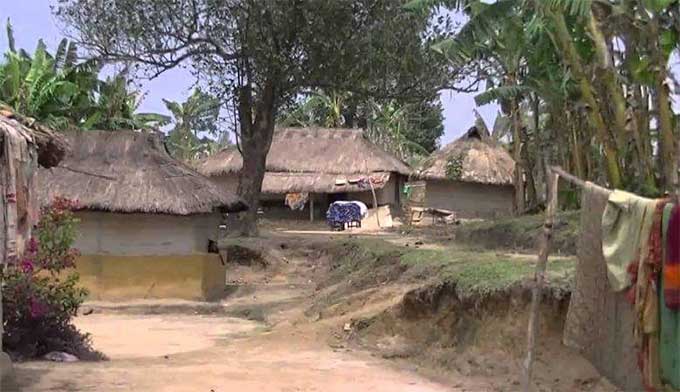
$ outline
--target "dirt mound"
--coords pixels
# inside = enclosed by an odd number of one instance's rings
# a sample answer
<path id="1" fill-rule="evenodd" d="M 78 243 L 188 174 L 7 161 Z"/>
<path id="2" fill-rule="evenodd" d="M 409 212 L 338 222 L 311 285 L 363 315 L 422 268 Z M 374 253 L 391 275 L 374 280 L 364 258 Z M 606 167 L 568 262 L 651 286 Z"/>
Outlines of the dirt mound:
<path id="1" fill-rule="evenodd" d="M 490 252 L 471 253 L 448 248 L 440 251 L 401 247 L 378 241 L 355 240 L 328 246 L 322 259 L 327 265 L 326 279 L 318 284 L 313 305 L 306 315 L 326 319 L 340 318 L 346 339 L 385 358 L 415 364 L 418 369 L 435 377 L 455 378 L 479 381 L 471 387 L 487 391 L 518 391 L 526 340 L 529 304 L 531 300 L 529 280 L 534 271 L 531 262 Z M 570 296 L 569 273 L 571 264 L 566 261 L 551 261 L 549 284 L 545 291 L 541 309 L 538 357 L 536 363 L 536 391 L 614 391 L 580 355 L 560 344 Z"/>
<path id="2" fill-rule="evenodd" d="M 415 289 L 406 293 L 400 303 L 373 317 L 357 320 L 353 324 L 355 341 L 363 347 L 376 351 L 384 358 L 407 359 L 436 374 L 451 374 L 486 380 L 488 390 L 503 391 L 513 391 L 518 389 L 525 344 L 530 294 L 528 289 L 517 288 L 511 293 L 489 296 L 480 301 L 469 298 L 460 298 L 454 285 L 448 284 L 437 284 Z M 599 374 L 577 354 L 562 346 L 560 341 L 569 300 L 565 298 L 558 299 L 548 294 L 541 309 L 540 326 L 541 344 L 538 353 L 536 375 L 536 391 L 601 391 L 614 390 Z"/>

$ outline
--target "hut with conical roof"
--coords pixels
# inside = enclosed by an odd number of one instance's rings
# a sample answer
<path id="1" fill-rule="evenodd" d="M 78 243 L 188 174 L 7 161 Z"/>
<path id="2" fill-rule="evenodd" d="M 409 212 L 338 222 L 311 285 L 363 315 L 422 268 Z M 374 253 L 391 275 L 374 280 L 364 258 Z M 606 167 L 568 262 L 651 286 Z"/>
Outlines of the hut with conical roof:
<path id="1" fill-rule="evenodd" d="M 36 178 L 39 201 L 44 205 L 51 203 L 58 196 L 77 202 L 80 233 L 75 245 L 81 253 L 77 266 L 83 283 L 95 299 L 165 298 L 210 299 L 217 296 L 223 291 L 226 277 L 223 264 L 218 255 L 209 252 L 209 240 L 216 240 L 223 213 L 243 210 L 247 207 L 234 193 L 221 191 L 213 182 L 170 156 L 157 134 L 131 131 L 81 131 L 66 134 L 67 139 L 72 148 L 58 166 L 40 170 Z"/>
<path id="2" fill-rule="evenodd" d="M 359 200 L 371 207 L 375 207 L 371 186 L 375 192 L 378 206 L 389 205 L 396 206 L 400 205 L 400 192 L 412 170 L 407 164 L 369 141 L 360 129 L 333 129 L 310 127 L 306 128 L 276 128 L 266 163 L 266 171 L 262 188 L 263 196 L 262 206 L 268 208 L 283 207 L 286 194 L 295 193 L 309 193 L 310 205 L 316 205 L 317 213 L 324 212 L 330 203 L 337 200 Z M 243 165 L 242 157 L 237 147 L 231 146 L 199 162 L 196 168 L 199 172 L 212 178 L 228 191 L 235 191 L 238 185 L 238 177 Z"/>
<path id="3" fill-rule="evenodd" d="M 425 206 L 429 208 L 449 210 L 455 212 L 458 218 L 493 218 L 512 214 L 513 209 L 514 191 L 514 172 L 515 162 L 506 150 L 473 126 L 465 135 L 434 153 L 418 176 L 426 184 L 425 199 Z"/>

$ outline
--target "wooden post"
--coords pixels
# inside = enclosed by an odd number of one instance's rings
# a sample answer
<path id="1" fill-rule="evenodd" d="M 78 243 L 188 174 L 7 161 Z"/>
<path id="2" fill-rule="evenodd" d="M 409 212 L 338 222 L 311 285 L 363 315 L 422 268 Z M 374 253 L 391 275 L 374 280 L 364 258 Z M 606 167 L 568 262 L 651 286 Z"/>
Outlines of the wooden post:
<path id="1" fill-rule="evenodd" d="M 314 220 L 314 198 L 313 193 L 310 193 L 309 195 L 309 199 L 310 217 L 310 222 L 313 222 Z"/>
<path id="2" fill-rule="evenodd" d="M 380 222 L 378 206 L 376 193 L 375 192 L 374 186 L 371 179 L 370 175 L 368 175 L 368 181 L 371 188 L 373 200 L 376 216 L 377 224 L 379 228 L 381 227 Z"/>
<path id="3" fill-rule="evenodd" d="M 532 299 L 529 318 L 527 342 L 527 351 L 522 382 L 524 392 L 530 392 L 532 369 L 534 358 L 534 351 L 538 326 L 538 314 L 550 248 L 555 214 L 557 209 L 559 175 L 552 168 L 548 168 L 547 191 L 547 204 L 544 223 L 542 240 L 536 266 L 534 286 L 532 288 Z"/>

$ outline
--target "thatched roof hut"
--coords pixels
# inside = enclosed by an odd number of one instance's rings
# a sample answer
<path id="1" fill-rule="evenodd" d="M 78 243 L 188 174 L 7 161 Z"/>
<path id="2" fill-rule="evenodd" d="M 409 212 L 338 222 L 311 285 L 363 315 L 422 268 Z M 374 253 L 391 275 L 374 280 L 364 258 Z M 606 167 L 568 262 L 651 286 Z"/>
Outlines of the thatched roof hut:
<path id="1" fill-rule="evenodd" d="M 212 182 L 189 167 L 171 157 L 157 135 L 131 131 L 79 131 L 67 133 L 67 138 L 72 148 L 63 161 L 56 167 L 49 169 L 41 169 L 37 179 L 40 202 L 48 204 L 56 195 L 77 201 L 82 209 L 126 213 L 146 213 L 180 215 L 209 213 L 215 210 L 238 211 L 245 209 L 245 205 L 235 194 L 222 192 Z"/>
<path id="2" fill-rule="evenodd" d="M 348 175 L 381 172 L 387 173 L 392 172 L 407 175 L 411 173 L 410 167 L 400 160 L 369 141 L 359 129 L 297 128 L 278 128 L 275 132 L 268 156 L 266 169 L 268 173 L 315 173 Z M 197 166 L 197 170 L 205 175 L 212 176 L 239 172 L 243 164 L 241 155 L 237 148 L 232 146 L 221 151 L 216 154 L 201 161 Z M 313 185 L 313 179 L 308 177 L 303 182 Z M 274 182 L 285 182 L 280 175 Z"/>
<path id="3" fill-rule="evenodd" d="M 427 207 L 454 211 L 461 217 L 468 218 L 493 217 L 510 214 L 513 208 L 514 188 L 514 173 L 515 163 L 511 156 L 503 147 L 492 141 L 473 126 L 465 135 L 433 154 L 423 170 L 418 173 L 417 177 L 426 183 L 425 203 Z"/>
<path id="4" fill-rule="evenodd" d="M 369 141 L 360 129 L 334 129 L 311 127 L 308 128 L 276 128 L 267 158 L 266 169 L 262 190 L 266 199 L 275 205 L 284 205 L 281 201 L 285 194 L 301 192 L 314 194 L 321 211 L 330 199 L 345 197 L 362 201 L 374 205 L 368 181 L 372 184 L 377 193 L 378 205 L 399 204 L 399 191 L 406 177 L 412 173 L 411 168 L 401 160 Z M 238 177 L 243 165 L 241 153 L 235 146 L 231 146 L 199 162 L 196 167 L 200 173 L 212 177 L 227 190 L 235 190 L 238 185 Z"/>
<path id="5" fill-rule="evenodd" d="M 418 177 L 425 180 L 455 180 L 465 182 L 495 185 L 512 185 L 514 181 L 514 171 L 515 163 L 511 156 L 503 147 L 492 141 L 478 131 L 476 127 L 472 127 L 465 135 L 434 153 L 423 170 L 419 172 Z"/>
<path id="6" fill-rule="evenodd" d="M 63 197 L 77 201 L 78 236 L 74 245 L 81 253 L 75 264 L 81 277 L 80 284 L 89 290 L 91 299 L 116 300 L 142 298 L 179 298 L 197 300 L 216 298 L 223 293 L 225 282 L 225 267 L 211 245 L 218 241 L 220 224 L 224 221 L 221 212 L 243 210 L 247 206 L 232 192 L 225 192 L 210 180 L 169 155 L 158 134 L 130 131 L 78 131 L 65 134 L 72 148 L 58 166 L 48 169 L 40 169 L 35 182 L 41 204 L 50 203 L 56 197 Z"/>

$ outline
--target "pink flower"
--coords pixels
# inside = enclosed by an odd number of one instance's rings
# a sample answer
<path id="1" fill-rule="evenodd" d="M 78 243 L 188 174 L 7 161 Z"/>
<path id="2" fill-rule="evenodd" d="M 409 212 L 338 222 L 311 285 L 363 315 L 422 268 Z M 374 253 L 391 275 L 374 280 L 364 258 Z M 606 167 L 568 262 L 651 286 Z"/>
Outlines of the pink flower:
<path id="1" fill-rule="evenodd" d="M 43 316 L 47 313 L 48 309 L 46 305 L 40 301 L 36 300 L 35 298 L 31 298 L 30 303 L 30 314 L 32 318 L 39 318 Z"/>
<path id="2" fill-rule="evenodd" d="M 21 266 L 22 271 L 26 274 L 32 273 L 34 270 L 33 262 L 30 259 L 26 258 L 24 259 L 23 259 L 20 266 Z"/>
<path id="3" fill-rule="evenodd" d="M 37 253 L 38 249 L 38 241 L 34 238 L 36 237 L 31 237 L 27 245 L 26 251 L 32 254 L 33 254 Z"/>

